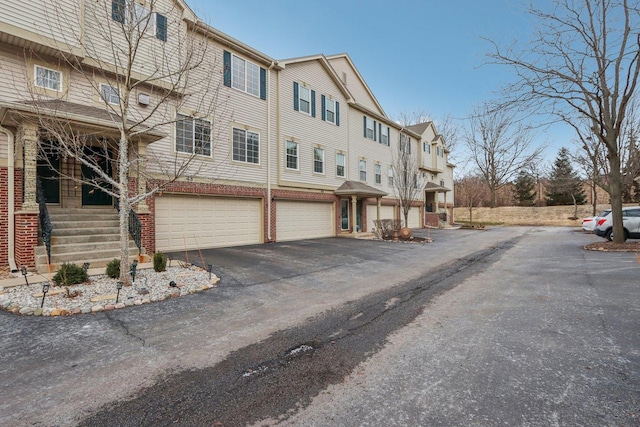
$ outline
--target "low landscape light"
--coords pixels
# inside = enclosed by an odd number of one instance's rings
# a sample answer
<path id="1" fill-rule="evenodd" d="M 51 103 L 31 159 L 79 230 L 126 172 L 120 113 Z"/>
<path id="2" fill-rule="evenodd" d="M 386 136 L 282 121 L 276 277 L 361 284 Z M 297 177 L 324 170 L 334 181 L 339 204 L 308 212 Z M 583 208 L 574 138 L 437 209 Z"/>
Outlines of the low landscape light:
<path id="1" fill-rule="evenodd" d="M 177 286 L 176 282 L 172 280 L 172 281 L 169 282 L 169 286 L 173 288 L 177 287 Z"/>
<path id="2" fill-rule="evenodd" d="M 211 280 L 212 276 L 212 270 L 213 266 L 212 264 L 208 264 L 208 270 L 209 276 L 209 280 Z"/>
<path id="3" fill-rule="evenodd" d="M 85 272 L 87 272 L 89 268 L 90 264 L 89 262 L 85 262 L 82 267 Z"/>
<path id="4" fill-rule="evenodd" d="M 123 286 L 123 282 L 122 281 L 118 281 L 117 284 L 117 292 L 116 303 L 117 305 L 119 300 L 119 296 L 120 290 L 121 290 Z"/>
<path id="5" fill-rule="evenodd" d="M 28 271 L 26 266 L 22 266 L 21 269 L 21 273 L 24 277 L 27 287 L 29 284 L 27 277 Z"/>
<path id="6" fill-rule="evenodd" d="M 138 261 L 139 260 L 133 260 L 132 264 L 131 265 L 130 273 L 132 277 L 132 282 L 135 283 L 135 278 L 137 269 Z"/>
<path id="7" fill-rule="evenodd" d="M 41 303 L 41 308 L 43 307 L 46 294 L 49 290 L 50 288 L 50 284 L 49 282 L 45 282 L 42 286 L 43 295 Z"/>

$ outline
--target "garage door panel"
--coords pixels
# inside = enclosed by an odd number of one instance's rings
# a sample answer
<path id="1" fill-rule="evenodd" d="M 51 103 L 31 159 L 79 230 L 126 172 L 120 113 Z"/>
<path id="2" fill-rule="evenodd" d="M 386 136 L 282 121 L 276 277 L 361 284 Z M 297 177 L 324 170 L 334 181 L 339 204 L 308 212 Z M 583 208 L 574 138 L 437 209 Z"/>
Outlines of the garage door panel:
<path id="1" fill-rule="evenodd" d="M 376 227 L 374 222 L 377 218 L 377 205 L 367 205 L 367 221 L 368 227 L 367 231 L 371 231 Z M 381 219 L 396 219 L 394 214 L 395 210 L 395 206 L 382 205 L 380 211 Z"/>
<path id="2" fill-rule="evenodd" d="M 409 211 L 408 216 L 409 228 L 419 228 L 420 226 L 420 209 L 417 207 L 412 207 Z"/>
<path id="3" fill-rule="evenodd" d="M 278 201 L 276 205 L 277 214 L 276 229 L 277 234 L 276 239 L 279 241 L 299 240 L 309 238 L 317 238 L 335 236 L 334 221 L 334 203 L 312 202 Z"/>
<path id="4" fill-rule="evenodd" d="M 168 195 L 156 198 L 156 249 L 165 251 L 242 245 L 260 243 L 262 234 L 262 202 L 258 199 L 252 199 Z"/>

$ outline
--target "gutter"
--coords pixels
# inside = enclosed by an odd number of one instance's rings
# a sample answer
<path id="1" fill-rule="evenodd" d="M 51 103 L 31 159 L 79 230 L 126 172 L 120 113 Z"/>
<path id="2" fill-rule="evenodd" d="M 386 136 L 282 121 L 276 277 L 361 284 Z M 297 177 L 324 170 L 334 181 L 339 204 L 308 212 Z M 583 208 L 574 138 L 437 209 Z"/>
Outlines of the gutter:
<path id="1" fill-rule="evenodd" d="M 270 243 L 272 241 L 271 218 L 272 217 L 271 210 L 272 205 L 271 186 L 271 98 L 270 94 L 267 94 L 268 98 L 267 107 L 267 183 L 267 238 Z M 275 61 L 272 61 L 267 71 L 267 91 L 270 91 L 271 71 L 275 65 Z"/>
<path id="2" fill-rule="evenodd" d="M 8 260 L 10 271 L 14 272 L 18 270 L 15 261 L 15 244 L 14 240 L 15 234 L 15 228 L 14 219 L 15 209 L 14 205 L 15 201 L 15 193 L 14 189 L 15 171 L 14 165 L 15 161 L 14 156 L 14 135 L 10 130 L 0 125 L 0 131 L 7 135 L 8 145 L 8 154 L 7 158 L 8 170 L 8 201 L 7 199 L 8 207 Z"/>

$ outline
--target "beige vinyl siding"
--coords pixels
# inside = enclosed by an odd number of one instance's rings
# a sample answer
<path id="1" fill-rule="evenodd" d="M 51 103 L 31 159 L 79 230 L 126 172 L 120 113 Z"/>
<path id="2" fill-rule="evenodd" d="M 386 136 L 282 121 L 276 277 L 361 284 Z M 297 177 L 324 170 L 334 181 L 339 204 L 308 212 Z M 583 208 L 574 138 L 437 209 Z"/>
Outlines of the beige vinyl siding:
<path id="1" fill-rule="evenodd" d="M 54 5 L 50 0 L 1 0 L 0 5 L 0 14 L 3 22 L 31 34 L 27 38 L 39 41 L 38 36 L 65 42 L 68 46 L 77 47 L 78 43 L 74 41 L 73 31 L 80 32 L 80 22 L 79 18 L 83 2 L 75 0 L 57 0 Z M 112 3 L 108 2 L 109 11 Z"/>
<path id="2" fill-rule="evenodd" d="M 338 76 L 342 79 L 345 74 L 346 76 L 346 86 L 355 99 L 357 103 L 363 105 L 379 114 L 385 114 L 382 110 L 379 109 L 375 101 L 371 96 L 365 85 L 364 85 L 351 65 L 344 57 L 337 57 L 329 60 L 330 63 L 335 70 Z"/>
<path id="3" fill-rule="evenodd" d="M 279 168 L 281 182 L 302 186 L 311 185 L 333 188 L 339 187 L 345 179 L 336 175 L 336 151 L 344 151 L 349 162 L 348 143 L 348 136 L 349 126 L 347 102 L 339 88 L 318 61 L 307 62 L 287 65 L 280 78 L 281 95 L 280 99 L 281 137 L 279 141 Z M 304 85 L 315 92 L 316 117 L 294 110 L 294 97 L 293 92 L 294 82 Z M 331 98 L 339 103 L 339 126 L 322 120 L 322 108 L 321 101 L 322 95 Z M 286 170 L 285 145 L 287 140 L 293 140 L 299 144 L 299 171 Z M 315 146 L 324 149 L 324 174 L 314 173 L 313 164 L 313 155 Z"/>
<path id="4" fill-rule="evenodd" d="M 26 75 L 27 73 L 25 60 L 21 59 L 17 50 L 10 49 L 5 46 L 0 46 L 0 62 L 2 65 L 0 69 L 2 73 L 2 78 L 0 78 L 0 99 L 7 101 L 24 100 L 29 99 L 29 94 L 27 89 L 27 82 Z"/>
<path id="5" fill-rule="evenodd" d="M 0 132 L 0 166 L 5 166 L 8 164 L 7 161 L 8 154 L 7 137 L 5 133 L 4 132 Z"/>

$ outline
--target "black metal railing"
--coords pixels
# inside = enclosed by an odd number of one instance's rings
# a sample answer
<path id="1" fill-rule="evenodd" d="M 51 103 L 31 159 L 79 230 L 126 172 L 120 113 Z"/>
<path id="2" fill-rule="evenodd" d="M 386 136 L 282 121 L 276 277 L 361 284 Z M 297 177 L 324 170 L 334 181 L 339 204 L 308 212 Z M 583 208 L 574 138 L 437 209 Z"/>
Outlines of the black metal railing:
<path id="1" fill-rule="evenodd" d="M 43 187 L 39 177 L 36 181 L 36 200 L 39 206 L 39 225 L 41 237 L 46 249 L 47 257 L 47 262 L 51 263 L 51 237 L 53 228 L 47 207 Z"/>
<path id="2" fill-rule="evenodd" d="M 142 246 L 142 225 L 140 220 L 138 216 L 134 210 L 130 208 L 128 220 L 128 224 L 129 232 L 131 236 L 139 250 L 139 255 L 141 254 Z M 119 200 L 115 199 L 114 206 L 119 213 L 120 211 Z"/>

